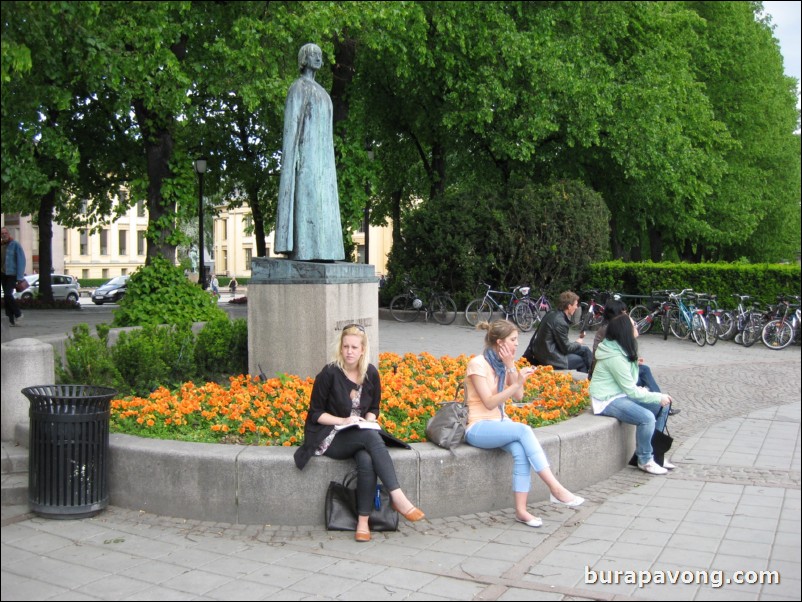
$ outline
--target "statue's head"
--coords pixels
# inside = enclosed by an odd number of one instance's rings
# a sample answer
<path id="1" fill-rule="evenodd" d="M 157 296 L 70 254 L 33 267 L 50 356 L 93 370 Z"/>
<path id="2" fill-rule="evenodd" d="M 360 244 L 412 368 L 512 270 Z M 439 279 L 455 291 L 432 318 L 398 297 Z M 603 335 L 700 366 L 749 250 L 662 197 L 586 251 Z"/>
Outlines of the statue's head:
<path id="1" fill-rule="evenodd" d="M 300 71 L 303 71 L 304 67 L 310 66 L 310 57 L 315 54 L 320 57 L 322 62 L 322 51 L 319 46 L 313 43 L 308 43 L 301 47 L 298 56 L 298 66 Z M 320 68 L 318 64 L 316 68 Z"/>

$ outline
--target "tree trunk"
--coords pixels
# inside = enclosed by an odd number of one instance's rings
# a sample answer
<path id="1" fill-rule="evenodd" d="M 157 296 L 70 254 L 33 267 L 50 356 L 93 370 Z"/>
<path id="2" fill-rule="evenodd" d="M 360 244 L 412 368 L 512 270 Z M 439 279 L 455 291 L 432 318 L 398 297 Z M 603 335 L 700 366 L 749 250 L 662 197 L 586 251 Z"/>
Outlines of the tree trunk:
<path id="1" fill-rule="evenodd" d="M 335 61 L 332 67 L 332 86 L 330 92 L 333 108 L 333 122 L 334 130 L 337 131 L 337 126 L 348 118 L 349 110 L 348 89 L 355 73 L 354 63 L 356 54 L 356 41 L 348 35 L 348 31 L 344 31 L 342 36 L 334 39 L 335 51 Z"/>
<path id="2" fill-rule="evenodd" d="M 162 190 L 165 181 L 173 177 L 169 164 L 172 157 L 174 142 L 172 134 L 168 127 L 156 125 L 161 121 L 146 108 L 142 100 L 134 100 L 133 105 L 138 124 L 141 130 L 146 152 L 148 183 L 147 203 L 149 214 L 146 261 L 149 266 L 155 257 L 163 257 L 172 263 L 176 259 L 176 246 L 168 241 L 175 231 L 176 202 L 165 202 Z M 203 257 L 200 261 L 203 266 Z M 172 117 L 168 121 L 172 122 Z"/>
<path id="3" fill-rule="evenodd" d="M 432 150 L 432 165 L 431 178 L 430 199 L 435 199 L 444 195 L 445 191 L 446 164 L 445 157 L 445 150 L 442 144 L 438 142 L 433 145 Z"/>
<path id="4" fill-rule="evenodd" d="M 401 188 L 392 192 L 391 197 L 392 235 L 392 244 L 394 249 L 402 250 L 401 223 L 401 201 L 403 192 Z"/>
<path id="5" fill-rule="evenodd" d="M 254 227 L 254 236 L 256 240 L 256 252 L 257 257 L 267 257 L 267 252 L 265 239 L 264 212 L 258 198 L 259 190 L 259 186 L 252 186 L 247 190 L 248 200 L 251 210 Z"/>
<path id="6" fill-rule="evenodd" d="M 38 214 L 39 244 L 39 295 L 46 303 L 54 300 L 52 288 L 52 220 L 57 190 L 53 188 L 41 197 Z"/>
<path id="7" fill-rule="evenodd" d="M 648 229 L 649 242 L 650 246 L 650 257 L 653 262 L 661 262 L 663 257 L 664 245 L 661 232 L 652 225 Z"/>

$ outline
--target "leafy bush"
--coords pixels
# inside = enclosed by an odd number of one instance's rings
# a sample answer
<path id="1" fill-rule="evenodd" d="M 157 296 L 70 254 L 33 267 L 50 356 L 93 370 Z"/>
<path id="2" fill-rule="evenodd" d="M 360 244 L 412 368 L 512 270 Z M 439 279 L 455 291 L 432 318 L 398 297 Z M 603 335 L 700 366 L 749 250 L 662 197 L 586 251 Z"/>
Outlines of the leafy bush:
<path id="1" fill-rule="evenodd" d="M 724 307 L 735 306 L 731 294 L 747 294 L 764 303 L 775 303 L 778 294 L 798 294 L 802 285 L 800 265 L 736 264 L 717 263 L 699 264 L 671 263 L 628 263 L 619 261 L 592 264 L 588 286 L 604 290 L 614 290 L 633 296 L 647 296 L 654 290 L 691 288 L 695 291 L 718 295 L 719 304 Z"/>
<path id="2" fill-rule="evenodd" d="M 524 284 L 546 288 L 555 293 L 574 287 L 585 277 L 589 263 L 607 258 L 609 236 L 609 212 L 600 195 L 577 181 L 558 181 L 546 186 L 525 184 L 502 193 L 483 193 L 457 192 L 423 205 L 406 218 L 403 232 L 404 244 L 390 253 L 387 270 L 393 275 L 381 293 L 384 304 L 400 292 L 401 276 L 408 275 L 413 283 L 424 286 L 436 280 L 454 296 L 461 308 L 476 295 L 477 284 L 480 280 L 501 288 Z"/>
<path id="3" fill-rule="evenodd" d="M 120 307 L 114 313 L 114 326 L 139 326 L 165 324 L 188 324 L 208 321 L 227 314 L 217 306 L 217 302 L 210 294 L 188 280 L 180 269 L 163 258 L 158 257 L 153 259 L 151 264 L 141 268 L 132 275 L 128 283 L 126 294 L 120 303 Z"/>
<path id="4" fill-rule="evenodd" d="M 58 356 L 55 367 L 57 383 L 62 384 L 82 384 L 113 387 L 122 393 L 130 391 L 115 364 L 107 345 L 109 325 L 97 325 L 98 338 L 90 334 L 88 325 L 84 323 L 75 326 L 66 346 L 65 362 Z"/>
<path id="5" fill-rule="evenodd" d="M 195 378 L 196 374 L 194 355 L 195 341 L 189 325 L 152 326 L 121 333 L 119 339 L 112 349 L 112 357 L 115 365 L 125 383 L 127 391 L 136 395 L 146 395 L 160 386 L 173 386 Z"/>
<path id="6" fill-rule="evenodd" d="M 196 346 L 196 359 L 198 367 L 204 377 L 215 378 L 222 373 L 229 374 L 243 374 L 248 372 L 247 359 L 247 320 L 241 319 L 232 321 L 225 317 L 208 322 L 198 335 Z"/>

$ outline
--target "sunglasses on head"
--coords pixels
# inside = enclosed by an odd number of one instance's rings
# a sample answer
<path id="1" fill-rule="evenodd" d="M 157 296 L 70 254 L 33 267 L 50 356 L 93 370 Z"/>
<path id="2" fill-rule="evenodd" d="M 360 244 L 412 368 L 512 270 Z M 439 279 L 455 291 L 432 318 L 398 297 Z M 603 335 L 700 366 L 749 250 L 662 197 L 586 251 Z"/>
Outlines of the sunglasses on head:
<path id="1" fill-rule="evenodd" d="M 355 328 L 364 333 L 366 332 L 364 327 L 359 324 L 354 323 L 346 325 L 342 330 L 344 332 L 351 328 Z"/>

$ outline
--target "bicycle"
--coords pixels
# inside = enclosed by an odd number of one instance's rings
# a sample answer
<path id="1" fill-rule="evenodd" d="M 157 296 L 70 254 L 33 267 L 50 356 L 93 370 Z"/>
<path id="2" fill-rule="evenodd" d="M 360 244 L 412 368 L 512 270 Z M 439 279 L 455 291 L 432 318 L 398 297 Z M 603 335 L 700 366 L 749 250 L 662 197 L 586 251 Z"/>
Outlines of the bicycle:
<path id="1" fill-rule="evenodd" d="M 424 311 L 425 319 L 428 322 L 430 316 L 441 325 L 449 325 L 455 321 L 457 312 L 456 304 L 448 293 L 434 290 L 434 288 L 428 291 L 428 303 L 424 302 L 423 295 L 419 294 L 412 286 L 405 282 L 406 293 L 395 296 L 390 302 L 390 312 L 393 318 L 400 322 L 412 322 L 416 320 L 421 311 Z"/>
<path id="2" fill-rule="evenodd" d="M 759 310 L 760 302 L 754 302 L 749 310 L 744 308 L 744 302 L 750 299 L 750 296 L 746 295 L 733 294 L 732 296 L 737 297 L 739 301 L 737 309 L 726 313 L 725 311 L 723 321 L 730 323 L 727 327 L 726 338 L 734 337 L 736 343 L 749 347 L 753 345 L 761 336 L 764 323 L 762 312 Z"/>
<path id="3" fill-rule="evenodd" d="M 531 329 L 534 319 L 529 303 L 521 303 L 519 294 L 524 287 L 519 286 L 514 288 L 512 292 L 493 290 L 491 285 L 483 282 L 482 285 L 486 287 L 484 295 L 473 300 L 468 304 L 465 310 L 465 316 L 467 323 L 474 327 L 481 321 L 489 321 L 495 311 L 502 312 L 505 320 L 511 316 L 519 328 L 526 326 Z M 494 295 L 501 296 L 502 300 L 497 299 Z M 515 311 L 520 307 L 517 316 Z"/>
<path id="4" fill-rule="evenodd" d="M 720 322 L 720 316 L 723 312 L 716 307 L 716 295 L 710 295 L 699 293 L 697 296 L 697 301 L 704 306 L 702 315 L 706 323 L 705 333 L 706 343 L 709 345 L 715 345 L 719 338 Z"/>
<path id="5" fill-rule="evenodd" d="M 692 304 L 689 306 L 684 303 L 682 297 L 691 293 L 693 293 L 692 289 L 684 289 L 679 293 L 669 293 L 669 299 L 673 304 L 668 313 L 668 321 L 670 330 L 675 337 L 681 339 L 686 339 L 690 336 L 699 347 L 706 345 L 706 334 L 707 326 L 706 321 L 701 312 L 704 310 L 697 310 Z"/>
<path id="6" fill-rule="evenodd" d="M 649 332 L 656 321 L 659 319 L 660 325 L 664 340 L 667 340 L 669 329 L 669 323 L 667 318 L 668 312 L 672 306 L 667 297 L 673 291 L 653 291 L 651 298 L 664 297 L 663 299 L 654 303 L 651 311 L 643 304 L 636 305 L 631 308 L 629 312 L 630 317 L 635 321 L 639 334 L 645 334 Z"/>
<path id="7" fill-rule="evenodd" d="M 761 337 L 765 345 L 771 349 L 778 350 L 786 348 L 793 341 L 799 337 L 800 323 L 800 318 L 799 297 L 793 297 L 798 301 L 794 309 L 786 296 L 781 296 L 778 300 L 779 303 L 778 308 L 782 307 L 782 315 L 766 323 L 762 331 Z"/>
<path id="8" fill-rule="evenodd" d="M 609 298 L 616 298 L 616 294 L 608 292 L 603 294 L 595 288 L 584 293 L 590 296 L 590 303 L 581 303 L 582 311 L 582 317 L 580 323 L 580 332 L 586 332 L 601 325 L 604 318 L 604 303 Z M 596 296 L 605 296 L 604 302 L 597 303 Z"/>
<path id="9" fill-rule="evenodd" d="M 519 304 L 524 304 L 528 305 L 532 312 L 533 320 L 532 325 L 529 329 L 525 329 L 519 324 L 523 331 L 527 331 L 533 329 L 537 330 L 543 317 L 551 310 L 551 304 L 546 295 L 545 291 L 541 291 L 541 295 L 537 299 L 533 299 L 529 294 L 530 287 L 519 287 L 523 296 L 519 300 Z"/>

